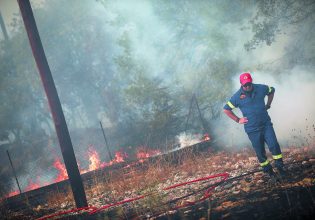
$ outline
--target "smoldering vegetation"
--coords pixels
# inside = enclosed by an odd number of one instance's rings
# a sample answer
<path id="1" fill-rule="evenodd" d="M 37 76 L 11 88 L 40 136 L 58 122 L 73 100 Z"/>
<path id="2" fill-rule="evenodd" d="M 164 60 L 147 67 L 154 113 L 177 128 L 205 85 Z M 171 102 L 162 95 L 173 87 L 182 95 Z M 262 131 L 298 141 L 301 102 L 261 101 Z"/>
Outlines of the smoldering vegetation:
<path id="1" fill-rule="evenodd" d="M 112 152 L 121 150 L 131 155 L 139 145 L 161 150 L 170 149 L 180 133 L 195 134 L 210 133 L 211 138 L 221 145 L 241 148 L 249 144 L 242 128 L 221 114 L 223 105 L 238 87 L 238 75 L 244 71 L 252 71 L 255 82 L 271 85 L 276 88 L 276 95 L 270 113 L 279 139 L 283 145 L 309 145 L 314 143 L 314 106 L 312 102 L 315 88 L 314 79 L 315 50 L 314 25 L 314 1 L 295 1 L 291 4 L 287 1 L 187 1 L 148 0 L 144 1 L 130 0 L 113 2 L 104 0 L 90 1 L 55 0 L 51 1 L 31 1 L 38 28 L 51 71 L 56 85 L 77 157 L 82 167 L 87 166 L 87 151 L 91 145 L 97 150 L 103 162 L 109 159 L 100 127 L 102 122 Z M 48 105 L 21 18 L 17 9 L 9 27 L 9 37 L 0 36 L 0 85 L 1 89 L 0 132 L 1 137 L 0 156 L 0 188 L 6 192 L 15 187 L 12 171 L 6 152 L 10 153 L 18 177 L 24 180 L 24 185 L 39 178 L 38 183 L 50 182 L 57 174 L 51 168 L 55 158 L 60 158 L 60 151 Z M 196 104 L 190 105 L 194 93 L 196 97 L 202 117 L 199 113 Z"/>

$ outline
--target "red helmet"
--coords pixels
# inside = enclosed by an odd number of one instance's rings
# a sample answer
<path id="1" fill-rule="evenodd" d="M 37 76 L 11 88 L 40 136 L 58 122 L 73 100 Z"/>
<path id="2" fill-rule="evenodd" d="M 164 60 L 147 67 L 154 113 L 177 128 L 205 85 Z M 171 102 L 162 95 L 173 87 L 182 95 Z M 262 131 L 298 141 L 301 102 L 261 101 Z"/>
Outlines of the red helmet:
<path id="1" fill-rule="evenodd" d="M 240 81 L 241 85 L 243 85 L 249 82 L 252 83 L 252 81 L 253 81 L 251 76 L 249 72 L 245 72 L 241 74 L 240 77 Z"/>

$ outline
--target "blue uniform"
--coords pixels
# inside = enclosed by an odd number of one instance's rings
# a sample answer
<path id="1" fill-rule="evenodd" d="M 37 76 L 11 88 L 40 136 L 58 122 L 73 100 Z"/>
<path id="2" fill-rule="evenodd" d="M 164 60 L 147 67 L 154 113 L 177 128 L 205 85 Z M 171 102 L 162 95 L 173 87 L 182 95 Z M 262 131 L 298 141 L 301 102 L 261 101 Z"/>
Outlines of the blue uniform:
<path id="1" fill-rule="evenodd" d="M 283 165 L 281 150 L 276 137 L 270 117 L 265 106 L 265 97 L 275 92 L 275 88 L 264 85 L 258 84 L 252 84 L 253 88 L 251 92 L 245 92 L 241 87 L 231 98 L 223 108 L 227 110 L 231 110 L 235 108 L 239 108 L 244 116 L 242 117 L 247 117 L 248 121 L 244 126 L 245 131 L 247 134 L 254 148 L 259 161 L 264 171 L 267 171 L 272 168 L 266 156 L 265 147 L 265 142 L 267 144 L 275 162 L 276 167 L 281 168 Z"/>

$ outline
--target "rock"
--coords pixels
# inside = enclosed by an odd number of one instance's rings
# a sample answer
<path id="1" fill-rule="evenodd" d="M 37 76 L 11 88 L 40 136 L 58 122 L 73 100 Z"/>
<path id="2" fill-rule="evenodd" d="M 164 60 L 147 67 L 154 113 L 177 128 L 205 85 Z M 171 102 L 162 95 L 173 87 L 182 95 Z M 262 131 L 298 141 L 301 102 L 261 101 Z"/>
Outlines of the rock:
<path id="1" fill-rule="evenodd" d="M 242 209 L 235 212 L 239 214 L 246 212 L 248 212 L 248 209 Z"/>
<path id="2" fill-rule="evenodd" d="M 256 157 L 250 157 L 247 159 L 251 162 L 256 162 L 257 161 Z"/>
<path id="3" fill-rule="evenodd" d="M 240 189 L 246 192 L 249 192 L 250 190 L 250 188 L 246 186 L 244 187 L 243 187 Z"/>
<path id="4" fill-rule="evenodd" d="M 261 177 L 263 175 L 262 172 L 257 172 L 253 174 L 255 175 L 253 176 L 257 177 Z"/>
<path id="5" fill-rule="evenodd" d="M 36 206 L 38 207 L 33 208 L 33 210 L 38 212 L 39 211 L 43 208 L 42 207 L 41 205 Z"/>
<path id="6" fill-rule="evenodd" d="M 245 177 L 245 181 L 249 183 L 250 182 L 253 180 L 249 177 Z"/>
<path id="7" fill-rule="evenodd" d="M 222 214 L 222 219 L 223 219 L 228 217 L 232 214 L 228 212 L 229 213 L 227 213 L 223 215 Z"/>
<path id="8" fill-rule="evenodd" d="M 233 191 L 232 193 L 237 195 L 238 194 L 240 193 L 240 190 L 235 190 L 237 191 Z"/>
<path id="9" fill-rule="evenodd" d="M 187 214 L 193 211 L 191 209 L 189 210 L 184 211 L 184 214 Z"/>
<path id="10" fill-rule="evenodd" d="M 232 187 L 233 185 L 230 183 L 226 185 L 225 184 L 224 189 L 228 189 Z"/>
<path id="11" fill-rule="evenodd" d="M 221 186 L 218 186 L 213 189 L 216 190 L 220 191 L 222 188 Z"/>
<path id="12" fill-rule="evenodd" d="M 63 208 L 65 208 L 67 205 L 65 202 L 63 203 L 61 203 L 60 207 Z"/>
<path id="13" fill-rule="evenodd" d="M 238 184 L 238 181 L 233 181 L 232 184 L 234 185 Z"/>

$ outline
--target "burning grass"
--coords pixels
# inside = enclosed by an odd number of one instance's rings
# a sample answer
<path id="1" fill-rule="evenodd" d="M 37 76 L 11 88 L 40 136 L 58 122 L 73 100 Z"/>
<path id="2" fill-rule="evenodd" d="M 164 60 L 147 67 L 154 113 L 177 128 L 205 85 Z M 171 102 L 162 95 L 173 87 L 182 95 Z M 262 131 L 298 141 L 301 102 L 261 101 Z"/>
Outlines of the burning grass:
<path id="1" fill-rule="evenodd" d="M 71 208 L 75 205 L 74 202 L 73 195 L 72 195 L 70 187 L 68 186 L 65 190 L 60 191 L 60 190 L 55 191 L 57 192 L 49 192 L 46 196 L 46 200 L 45 207 L 50 207 L 48 208 L 53 209 L 59 207 L 63 209 L 70 208 Z M 37 207 L 37 209 L 40 209 L 42 207 Z"/>
<path id="2" fill-rule="evenodd" d="M 219 173 L 228 172 L 232 178 L 250 171 L 259 168 L 256 158 L 252 149 L 245 149 L 241 151 L 236 151 L 229 149 L 215 151 L 210 148 L 204 151 L 193 152 L 190 148 L 184 150 L 174 161 L 172 158 L 160 157 L 154 160 L 147 159 L 131 163 L 117 169 L 108 170 L 103 172 L 94 172 L 90 181 L 84 181 L 85 190 L 89 206 L 99 208 L 109 204 L 113 204 L 146 195 L 145 197 L 140 199 L 107 208 L 101 211 L 102 220 L 107 218 L 111 219 L 120 218 L 124 219 L 128 216 L 132 216 L 137 219 L 154 218 L 163 215 L 171 215 L 175 207 L 191 203 L 200 199 L 204 196 L 204 189 L 210 184 L 215 183 L 221 179 L 211 179 L 206 181 L 202 181 L 165 191 L 164 189 L 170 186 Z M 213 210 L 217 212 L 223 212 L 230 208 L 234 208 L 243 204 L 233 201 L 227 200 L 227 196 L 237 196 L 254 191 L 258 191 L 266 188 L 264 187 L 263 174 L 260 172 L 248 177 L 228 183 L 222 186 L 217 186 L 213 191 L 212 200 L 217 202 Z M 61 190 L 45 196 L 46 203 L 32 208 L 32 211 L 23 219 L 31 219 L 45 215 L 75 208 L 70 187 L 65 190 Z M 286 163 L 293 163 L 297 161 L 305 161 L 303 163 L 310 166 L 314 170 L 314 160 L 308 158 L 315 158 L 315 151 L 314 147 L 304 146 L 306 147 L 291 147 L 283 148 L 283 151 Z M 296 186 L 309 187 L 314 186 L 314 172 L 311 174 L 307 168 L 302 179 L 297 179 L 294 182 L 282 184 L 278 189 L 285 189 Z M 240 201 L 247 201 L 243 197 Z M 258 201 L 263 202 L 263 200 L 255 199 Z M 218 203 L 219 199 L 222 203 Z"/>

